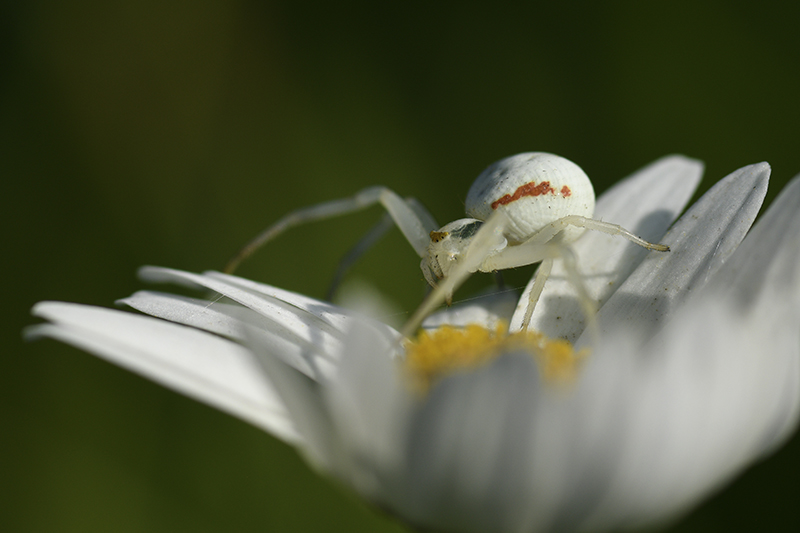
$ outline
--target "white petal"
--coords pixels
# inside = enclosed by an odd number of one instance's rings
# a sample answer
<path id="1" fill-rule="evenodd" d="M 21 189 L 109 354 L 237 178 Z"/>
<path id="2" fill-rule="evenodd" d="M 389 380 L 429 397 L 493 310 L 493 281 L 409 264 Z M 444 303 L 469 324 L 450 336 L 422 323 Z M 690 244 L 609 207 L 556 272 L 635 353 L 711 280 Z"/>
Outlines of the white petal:
<path id="1" fill-rule="evenodd" d="M 785 391 L 782 385 L 787 371 L 796 370 L 796 365 L 788 364 L 786 353 L 778 351 L 783 345 L 770 338 L 771 332 L 741 318 L 730 301 L 706 299 L 691 311 L 678 315 L 647 348 L 646 355 L 608 347 L 591 358 L 593 364 L 606 366 L 605 372 L 613 371 L 619 378 L 613 379 L 618 397 L 609 402 L 600 417 L 607 421 L 621 420 L 622 428 L 614 438 L 622 436 L 621 451 L 606 474 L 606 481 L 596 480 L 604 499 L 589 522 L 593 527 L 605 529 L 643 525 L 684 511 L 750 463 L 774 436 L 774 408 Z M 594 453 L 595 444 L 584 453 Z"/>
<path id="2" fill-rule="evenodd" d="M 192 288 L 203 287 L 219 293 L 268 317 L 280 317 L 281 321 L 293 322 L 297 320 L 308 325 L 314 325 L 311 329 L 331 335 L 334 339 L 341 340 L 346 332 L 350 330 L 354 319 L 368 322 L 388 335 L 400 336 L 395 330 L 382 322 L 365 317 L 337 306 L 296 293 L 235 276 L 212 271 L 198 274 L 158 267 L 147 266 L 140 269 L 139 274 L 143 280 L 158 283 L 173 283 L 188 286 Z M 287 317 L 284 311 L 294 314 L 297 318 Z"/>
<path id="3" fill-rule="evenodd" d="M 407 465 L 402 474 L 406 479 L 393 492 L 393 502 L 412 523 L 434 530 L 473 531 L 570 531 L 581 519 L 587 502 L 598 495 L 595 477 L 607 468 L 608 460 L 618 448 L 612 442 L 619 434 L 613 420 L 598 419 L 595 400 L 605 406 L 604 397 L 615 399 L 613 380 L 592 381 L 607 389 L 599 394 L 568 388 L 562 390 L 543 383 L 529 354 L 509 354 L 477 371 L 449 377 L 433 390 L 413 419 L 409 435 Z"/>
<path id="4" fill-rule="evenodd" d="M 194 287 L 199 286 L 215 291 L 256 312 L 267 320 L 261 324 L 266 330 L 297 343 L 302 343 L 307 347 L 315 345 L 318 353 L 330 355 L 340 352 L 344 334 L 339 326 L 351 319 L 338 313 L 334 318 L 330 310 L 339 310 L 333 306 L 285 291 L 274 289 L 270 295 L 257 284 L 231 276 L 213 273 L 203 275 L 163 268 L 145 267 L 140 270 L 140 276 L 148 281 L 178 283 Z"/>
<path id="5" fill-rule="evenodd" d="M 262 345 L 263 336 L 255 334 L 246 342 L 256 355 L 262 369 L 270 378 L 276 392 L 282 401 L 296 431 L 302 440 L 303 445 L 300 450 L 312 466 L 324 472 L 331 472 L 337 466 L 346 462 L 344 452 L 339 444 L 318 382 L 287 364 L 272 353 L 270 345 Z M 251 326 L 245 327 L 246 335 L 251 332 Z"/>
<path id="6" fill-rule="evenodd" d="M 800 283 L 798 269 L 800 262 L 798 255 L 800 227 L 800 174 L 784 188 L 765 213 L 757 222 L 731 260 L 721 269 L 713 284 L 720 289 L 735 287 L 743 301 L 750 301 L 756 299 L 760 293 L 770 290 L 785 294 L 783 300 L 794 303 Z"/>
<path id="7" fill-rule="evenodd" d="M 435 386 L 418 409 L 407 436 L 407 466 L 401 474 L 404 481 L 393 490 L 392 497 L 397 510 L 412 523 L 431 530 L 474 531 L 523 531 L 531 506 L 548 505 L 548 493 L 536 494 L 531 489 L 532 478 L 524 473 L 530 463 L 530 454 L 537 448 L 536 436 L 532 430 L 533 414 L 529 411 L 536 406 L 537 390 L 540 385 L 538 373 L 530 356 L 526 354 L 509 354 L 474 372 L 452 375 Z M 537 465 L 547 469 L 547 464 Z"/>
<path id="8" fill-rule="evenodd" d="M 210 334 L 164 321 L 115 310 L 82 305 L 57 302 L 42 302 L 33 307 L 33 313 L 54 323 L 30 327 L 25 334 L 30 338 L 51 337 L 81 348 L 179 392 L 251 423 L 288 442 L 297 443 L 297 435 L 282 403 L 273 392 L 270 382 L 260 370 L 251 353 L 241 346 Z"/>
<path id="9" fill-rule="evenodd" d="M 246 307 L 221 301 L 204 300 L 166 293 L 145 290 L 136 292 L 132 296 L 118 300 L 117 304 L 126 305 L 143 313 L 200 329 L 238 341 L 243 340 L 242 323 L 254 324 L 260 322 L 261 316 Z"/>
<path id="10" fill-rule="evenodd" d="M 789 185 L 757 224 L 712 283 L 682 308 L 668 325 L 645 347 L 646 357 L 624 356 L 634 352 L 608 347 L 594 364 L 606 366 L 621 376 L 630 375 L 629 386 L 618 386 L 619 395 L 637 399 L 617 415 L 626 418 L 624 453 L 619 456 L 602 502 L 589 522 L 594 528 L 614 528 L 644 524 L 685 510 L 765 453 L 772 451 L 790 435 L 797 426 L 800 390 L 800 242 L 795 238 L 800 230 L 800 178 Z"/>
<path id="11" fill-rule="evenodd" d="M 758 221 L 729 262 L 721 268 L 708 292 L 713 293 L 728 294 L 735 299 L 733 307 L 752 322 L 751 329 L 760 332 L 766 341 L 759 349 L 772 352 L 769 357 L 781 359 L 764 366 L 763 371 L 775 373 L 771 393 L 760 397 L 766 401 L 773 399 L 776 404 L 768 407 L 759 416 L 760 422 L 772 426 L 771 435 L 763 444 L 763 452 L 767 452 L 782 442 L 796 426 L 800 404 L 800 342 L 797 337 L 800 326 L 800 240 L 796 239 L 800 231 L 800 176 L 797 176 L 786 186 L 767 211 Z"/>
<path id="12" fill-rule="evenodd" d="M 332 304 L 318 300 L 296 293 L 250 280 L 212 271 L 203 273 L 205 277 L 243 288 L 254 293 L 285 302 L 308 312 L 334 327 L 340 332 L 349 332 L 352 327 L 354 318 L 369 323 L 374 327 L 389 335 L 400 336 L 395 330 L 382 322 Z"/>
<path id="13" fill-rule="evenodd" d="M 646 337 L 658 330 L 693 291 L 699 290 L 732 254 L 754 221 L 766 193 L 770 168 L 765 162 L 739 169 L 719 182 L 685 213 L 661 241 L 671 247 L 670 253 L 650 253 L 601 309 L 597 316 L 601 331 L 606 335 L 620 324 L 624 324 Z"/>
<path id="14" fill-rule="evenodd" d="M 342 313 L 330 313 L 331 309 L 336 310 L 340 308 L 294 293 L 263 285 L 233 276 L 212 272 L 198 274 L 166 268 L 148 266 L 140 269 L 139 276 L 146 281 L 156 283 L 171 283 L 194 287 L 202 287 L 219 293 L 265 316 L 285 316 L 280 310 L 287 310 L 296 316 L 303 314 L 307 316 L 296 319 L 292 316 L 285 317 L 292 321 L 299 320 L 306 324 L 313 324 L 316 329 L 324 330 L 332 335 L 341 337 L 343 331 L 328 317 L 332 315 L 338 318 Z"/>
<path id="15" fill-rule="evenodd" d="M 396 361 L 393 356 L 400 347 L 394 337 L 388 337 L 366 324 L 358 324 L 350 333 L 335 373 L 324 385 L 324 395 L 340 444 L 347 454 L 346 462 L 338 465 L 333 473 L 353 487 L 363 496 L 374 502 L 384 489 L 384 476 L 395 477 L 401 468 L 403 439 L 406 429 L 405 423 L 411 400 L 409 389 L 404 382 Z"/>
<path id="16" fill-rule="evenodd" d="M 293 334 L 281 325 L 271 320 L 265 320 L 263 316 L 246 307 L 215 301 L 200 300 L 182 296 L 150 291 L 139 291 L 133 295 L 117 302 L 149 315 L 194 327 L 241 342 L 248 340 L 256 335 L 261 337 L 260 343 L 262 347 L 309 376 L 316 377 L 318 367 L 325 365 L 324 361 L 329 356 L 319 346 Z M 253 326 L 246 335 L 245 325 Z"/>
<path id="17" fill-rule="evenodd" d="M 657 161 L 620 182 L 599 197 L 593 218 L 618 224 L 648 241 L 658 242 L 692 196 L 702 176 L 703 166 L 701 162 L 680 156 L 669 156 Z M 578 265 L 590 296 L 602 306 L 617 289 L 621 283 L 650 252 L 624 239 L 588 230 L 572 247 L 578 259 Z M 583 314 L 579 308 L 574 287 L 568 282 L 561 262 L 557 261 L 532 318 L 531 327 L 550 336 L 565 338 L 574 341 L 585 327 Z M 511 324 L 511 331 L 519 329 L 532 285 L 532 279 L 523 295 Z"/>

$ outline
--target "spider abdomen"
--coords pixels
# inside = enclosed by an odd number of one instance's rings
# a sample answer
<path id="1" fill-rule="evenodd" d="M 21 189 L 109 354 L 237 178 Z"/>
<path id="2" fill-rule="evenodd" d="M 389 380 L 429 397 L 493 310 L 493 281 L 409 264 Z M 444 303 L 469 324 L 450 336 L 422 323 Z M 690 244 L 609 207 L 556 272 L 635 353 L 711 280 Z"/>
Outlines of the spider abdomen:
<path id="1" fill-rule="evenodd" d="M 480 220 L 487 220 L 496 210 L 502 210 L 511 222 L 505 232 L 510 244 L 522 243 L 547 225 L 568 215 L 576 215 L 591 218 L 594 212 L 595 198 L 591 181 L 579 166 L 563 157 L 541 152 L 528 152 L 505 158 L 491 165 L 479 175 L 468 192 L 466 203 L 466 214 Z M 569 226 L 563 231 L 562 242 L 572 242 L 582 234 L 583 228 Z"/>

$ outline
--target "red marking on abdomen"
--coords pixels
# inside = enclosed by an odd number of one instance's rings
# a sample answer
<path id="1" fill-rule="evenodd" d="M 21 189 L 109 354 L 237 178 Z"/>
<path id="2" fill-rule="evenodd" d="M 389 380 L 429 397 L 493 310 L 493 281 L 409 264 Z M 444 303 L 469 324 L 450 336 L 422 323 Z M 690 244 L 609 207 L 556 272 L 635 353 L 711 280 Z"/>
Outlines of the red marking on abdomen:
<path id="1" fill-rule="evenodd" d="M 545 181 L 538 184 L 538 185 L 533 182 L 519 186 L 513 194 L 507 194 L 497 200 L 491 204 L 491 209 L 496 210 L 498 206 L 509 204 L 523 197 L 529 196 L 534 197 L 550 193 L 556 195 L 556 191 L 550 186 L 550 181 Z"/>
<path id="2" fill-rule="evenodd" d="M 565 185 L 564 185 L 561 190 L 561 195 L 565 197 L 569 197 L 571 195 L 571 191 L 569 187 Z"/>

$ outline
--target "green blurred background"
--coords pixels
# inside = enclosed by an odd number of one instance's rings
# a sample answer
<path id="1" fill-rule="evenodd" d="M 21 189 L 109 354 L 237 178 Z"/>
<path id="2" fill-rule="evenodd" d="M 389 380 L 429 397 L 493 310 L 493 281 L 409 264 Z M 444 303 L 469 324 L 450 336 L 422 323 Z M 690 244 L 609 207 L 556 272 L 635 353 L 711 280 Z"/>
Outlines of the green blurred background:
<path id="1" fill-rule="evenodd" d="M 4 306 L 1 479 L 2 530 L 18 532 L 331 531 L 403 531 L 400 527 L 308 469 L 292 449 L 256 429 L 71 348 L 48 341 L 25 345 L 19 335 L 34 301 L 56 299 L 106 305 L 144 286 L 134 277 L 138 265 L 155 264 L 197 271 L 220 267 L 239 245 L 288 210 L 380 183 L 422 200 L 442 223 L 462 216 L 467 187 L 485 166 L 501 157 L 528 150 L 552 151 L 576 161 L 594 179 L 597 191 L 666 153 L 683 153 L 707 162 L 704 188 L 742 165 L 767 160 L 774 166 L 769 200 L 800 168 L 798 148 L 798 13 L 738 2 L 634 3 L 496 3 L 491 7 L 455 2 L 376 2 L 122 1 L 77 0 L 69 2 L 28 1 L 0 7 L 0 166 L 6 278 L 11 297 Z M 800 442 L 797 437 L 773 457 L 754 468 L 677 525 L 675 532 L 796 531 Z M 273 243 L 241 268 L 242 275 L 322 297 L 340 256 L 380 214 L 374 211 L 298 230 Z M 413 250 L 393 231 L 350 275 L 373 283 L 407 312 L 419 302 L 424 285 Z M 522 283 L 530 271 L 521 271 L 512 283 Z"/>

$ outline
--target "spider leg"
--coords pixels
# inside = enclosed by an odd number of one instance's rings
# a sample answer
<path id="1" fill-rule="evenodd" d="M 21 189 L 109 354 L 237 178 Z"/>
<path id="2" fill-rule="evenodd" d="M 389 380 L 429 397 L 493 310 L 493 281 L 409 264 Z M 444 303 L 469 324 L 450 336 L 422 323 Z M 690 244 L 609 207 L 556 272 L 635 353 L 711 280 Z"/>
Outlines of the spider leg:
<path id="1" fill-rule="evenodd" d="M 551 239 L 550 235 L 537 233 L 533 237 L 521 244 L 507 247 L 497 253 L 487 257 L 481 266 L 480 271 L 501 270 L 523 266 L 541 261 L 534 278 L 531 290 L 527 292 L 528 301 L 523 318 L 516 329 L 524 330 L 528 328 L 534 309 L 543 291 L 545 284 L 551 273 L 553 266 L 553 260 L 557 258 L 564 258 L 565 254 L 569 254 L 569 250 L 565 252 L 566 245 L 560 242 L 550 242 L 543 239 Z"/>
<path id="2" fill-rule="evenodd" d="M 232 273 L 241 262 L 262 246 L 288 229 L 304 223 L 326 219 L 358 211 L 380 202 L 419 256 L 424 255 L 429 239 L 429 232 L 436 229 L 434 218 L 415 200 L 404 200 L 388 188 L 377 186 L 364 189 L 352 197 L 327 202 L 299 209 L 288 214 L 263 231 L 247 244 L 229 261 L 224 270 L 227 273 Z"/>
<path id="3" fill-rule="evenodd" d="M 649 250 L 666 252 L 669 251 L 669 247 L 665 245 L 651 243 L 640 238 L 624 228 L 618 225 L 589 218 L 577 215 L 568 215 L 547 225 L 531 237 L 529 241 L 535 239 L 539 242 L 548 242 L 560 232 L 569 226 L 574 226 L 583 228 L 608 234 L 613 236 L 618 235 L 632 242 Z"/>
<path id="4" fill-rule="evenodd" d="M 395 225 L 392 215 L 387 210 L 376 225 L 372 227 L 340 261 L 325 297 L 326 300 L 331 301 L 345 274 L 357 261 Z M 440 227 L 435 219 L 419 201 L 412 197 L 405 198 L 407 204 L 418 216 L 424 227 L 434 229 Z"/>
<path id="5" fill-rule="evenodd" d="M 528 302 L 522 322 L 520 330 L 527 330 L 535 307 L 542 293 L 545 284 L 551 273 L 553 265 L 553 258 L 547 258 L 542 261 L 537 270 L 532 287 L 528 295 Z"/>
<path id="6" fill-rule="evenodd" d="M 489 258 L 493 266 L 499 266 L 503 268 L 511 268 L 541 261 L 530 290 L 527 294 L 527 306 L 520 322 L 512 319 L 511 330 L 526 330 L 529 326 L 535 307 L 541 297 L 545 284 L 552 272 L 554 259 L 561 259 L 568 281 L 576 293 L 580 306 L 588 327 L 592 331 L 596 331 L 596 323 L 595 319 L 596 309 L 578 268 L 576 255 L 569 245 L 558 241 L 541 243 L 532 238 L 525 243 L 507 248 L 495 256 Z"/>
<path id="7" fill-rule="evenodd" d="M 387 210 L 376 225 L 367 232 L 346 254 L 340 261 L 325 297 L 326 301 L 331 301 L 347 271 L 376 243 L 383 237 L 388 230 L 396 225 L 391 215 Z M 424 227 L 434 229 L 440 227 L 435 219 L 419 201 L 411 196 L 404 199 L 408 205 L 418 216 Z"/>
<path id="8" fill-rule="evenodd" d="M 495 278 L 495 282 L 497 286 L 497 290 L 499 291 L 503 291 L 506 289 L 506 285 L 501 272 L 500 271 L 496 271 L 494 272 Z"/>
<path id="9" fill-rule="evenodd" d="M 389 213 L 384 213 L 378 223 L 353 246 L 340 261 L 325 297 L 326 301 L 331 301 L 342 280 L 347 272 L 360 258 L 369 249 L 384 236 L 387 231 L 394 227 L 394 223 Z"/>
<path id="10" fill-rule="evenodd" d="M 578 268 L 576 255 L 572 248 L 567 245 L 560 246 L 560 255 L 567 275 L 567 279 L 576 291 L 583 315 L 586 322 L 586 329 L 589 333 L 593 345 L 597 345 L 599 338 L 599 329 L 597 324 L 596 315 L 597 311 L 596 302 L 592 300 L 583 277 Z M 526 309 L 526 316 L 529 314 Z M 534 309 L 530 309 L 531 314 Z"/>

